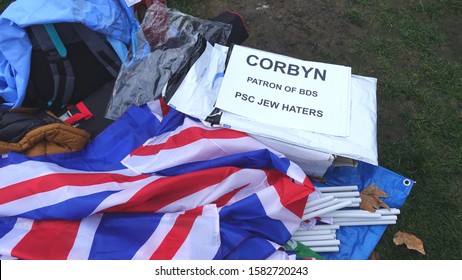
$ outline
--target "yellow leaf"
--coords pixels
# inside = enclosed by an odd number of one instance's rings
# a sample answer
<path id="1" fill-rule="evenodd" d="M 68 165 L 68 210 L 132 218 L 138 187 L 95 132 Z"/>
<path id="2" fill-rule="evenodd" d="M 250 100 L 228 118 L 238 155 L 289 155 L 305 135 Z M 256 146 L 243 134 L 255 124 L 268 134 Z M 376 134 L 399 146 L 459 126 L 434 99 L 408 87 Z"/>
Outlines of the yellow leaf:
<path id="1" fill-rule="evenodd" d="M 387 194 L 377 186 L 373 184 L 372 184 L 363 189 L 360 193 L 360 199 L 361 197 L 360 208 L 362 209 L 370 212 L 374 212 L 381 207 L 388 209 L 390 209 L 388 205 L 379 198 L 384 197 L 388 197 L 388 194 Z"/>
<path id="2" fill-rule="evenodd" d="M 400 245 L 404 244 L 406 245 L 408 249 L 417 251 L 424 255 L 426 254 L 424 248 L 423 241 L 417 237 L 415 235 L 404 232 L 398 231 L 395 235 L 393 239 L 393 241 L 396 245 Z"/>

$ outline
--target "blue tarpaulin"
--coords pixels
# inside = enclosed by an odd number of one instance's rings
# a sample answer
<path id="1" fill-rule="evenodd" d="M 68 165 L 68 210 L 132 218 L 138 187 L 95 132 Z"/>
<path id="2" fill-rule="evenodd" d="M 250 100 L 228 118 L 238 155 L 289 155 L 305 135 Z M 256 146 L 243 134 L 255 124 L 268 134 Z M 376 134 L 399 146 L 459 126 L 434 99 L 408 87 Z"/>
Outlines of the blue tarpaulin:
<path id="1" fill-rule="evenodd" d="M 327 182 L 314 184 L 320 187 L 326 186 L 357 185 L 360 191 L 372 183 L 377 186 L 390 196 L 382 199 L 390 208 L 401 208 L 406 200 L 413 186 L 414 181 L 380 166 L 376 166 L 358 161 L 358 165 L 353 167 L 346 166 L 330 167 L 323 177 Z M 384 233 L 387 227 L 386 225 L 376 225 L 372 226 L 342 226 L 336 232 L 337 239 L 340 240 L 340 251 L 335 253 L 320 253 L 325 259 L 339 259 L 343 260 L 356 259 L 362 260 L 368 258 L 374 249 Z"/>

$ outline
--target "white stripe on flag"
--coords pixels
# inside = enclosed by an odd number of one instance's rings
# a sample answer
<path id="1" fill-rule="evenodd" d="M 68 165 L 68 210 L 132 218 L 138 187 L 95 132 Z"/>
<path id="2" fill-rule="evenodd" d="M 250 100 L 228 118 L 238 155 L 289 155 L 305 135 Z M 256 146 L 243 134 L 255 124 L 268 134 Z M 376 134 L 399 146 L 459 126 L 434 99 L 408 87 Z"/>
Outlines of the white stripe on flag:
<path id="1" fill-rule="evenodd" d="M 3 216 L 13 216 L 37 209 L 53 205 L 71 199 L 78 197 L 82 197 L 93 194 L 105 191 L 122 191 L 117 194 L 116 199 L 112 199 L 111 203 L 121 203 L 125 202 L 140 188 L 144 187 L 149 181 L 153 181 L 155 177 L 149 177 L 138 181 L 122 183 L 112 182 L 87 186 L 72 186 L 66 185 L 51 191 L 36 194 L 25 197 L 0 205 L 0 214 Z M 112 206 L 113 204 L 107 203 L 99 206 L 96 212 L 106 208 L 104 207 L 108 205 Z"/>
<path id="2" fill-rule="evenodd" d="M 135 182 L 127 183 L 123 184 L 123 190 L 119 192 L 114 193 L 109 196 L 98 205 L 92 213 L 92 214 L 100 212 L 108 208 L 118 205 L 123 204 L 130 200 L 136 193 L 142 189 L 147 185 L 163 177 L 153 175 L 144 179 Z"/>
<path id="3" fill-rule="evenodd" d="M 237 188 L 247 185 L 243 190 L 239 191 L 239 195 L 235 194 L 232 200 L 233 202 L 248 196 L 263 188 L 269 186 L 261 183 L 266 183 L 266 174 L 264 171 L 256 169 L 242 169 L 233 174 L 230 175 L 222 181 L 196 192 L 192 194 L 176 200 L 170 204 L 158 210 L 157 212 L 164 213 L 164 212 L 169 213 L 183 211 L 195 208 L 202 205 L 210 204 L 223 196 Z M 231 201 L 226 204 L 231 204 Z"/>
<path id="4" fill-rule="evenodd" d="M 209 127 L 202 125 L 202 123 L 197 122 L 189 118 L 185 118 L 182 124 L 175 129 L 176 130 L 166 132 L 162 134 L 151 138 L 146 141 L 142 146 L 156 145 L 164 143 L 168 141 L 170 137 L 172 137 L 181 133 L 185 130 L 189 128 L 195 127 L 211 131 L 221 129 L 219 128 Z"/>
<path id="5" fill-rule="evenodd" d="M 172 149 L 161 150 L 157 154 L 146 156 L 139 156 L 135 155 L 127 157 L 121 162 L 123 164 L 132 170 L 139 173 L 150 173 L 159 171 L 171 167 L 187 163 L 201 161 L 210 160 L 230 155 L 235 154 L 253 151 L 266 148 L 260 143 L 249 137 L 242 137 L 244 138 L 232 139 L 201 139 L 180 147 Z"/>
<path id="6" fill-rule="evenodd" d="M 296 164 L 291 161 L 288 169 L 286 172 L 287 175 L 291 178 L 300 183 L 304 183 L 304 181 L 307 177 L 304 171 Z"/>
<path id="7" fill-rule="evenodd" d="M 88 174 L 97 173 L 102 173 L 100 172 L 91 172 L 65 168 L 53 163 L 37 161 L 30 160 L 17 164 L 12 164 L 1 168 L 1 174 L 18 174 L 18 176 L 1 176 L 2 178 L 0 181 L 0 189 L 11 185 L 40 177 L 45 175 L 61 173 L 74 174 L 84 173 Z M 124 175 L 131 176 L 135 175 L 132 171 L 125 169 L 107 172 L 107 173 Z"/>
<path id="8" fill-rule="evenodd" d="M 214 258 L 221 244 L 219 224 L 219 216 L 215 205 L 205 205 L 201 216 L 198 216 L 193 225 L 190 232 L 182 245 L 173 258 L 177 260 L 195 259 L 196 260 L 209 260 Z"/>
<path id="9" fill-rule="evenodd" d="M 255 172 L 251 175 L 248 175 L 253 177 L 247 178 L 249 179 L 253 179 L 253 181 L 247 186 L 236 193 L 234 195 L 232 198 L 230 198 L 226 205 L 231 205 L 238 201 L 239 201 L 264 189 L 270 187 L 267 181 L 267 178 L 266 173 L 261 176 Z M 255 171 L 263 171 L 261 170 L 252 170 Z"/>
<path id="10" fill-rule="evenodd" d="M 85 260 L 89 258 L 94 237 L 97 230 L 100 222 L 104 214 L 96 214 L 86 218 L 81 221 L 73 246 L 68 255 L 67 259 L 72 260 Z"/>
<path id="11" fill-rule="evenodd" d="M 146 103 L 149 108 L 151 112 L 159 121 L 160 122 L 162 121 L 164 116 L 163 117 L 162 109 L 161 105 L 160 100 L 154 100 Z"/>
<path id="12" fill-rule="evenodd" d="M 132 258 L 134 260 L 145 260 L 150 258 L 160 245 L 163 241 L 174 225 L 176 220 L 180 214 L 184 213 L 176 213 L 172 214 L 166 213 L 168 214 L 164 214 L 160 221 L 158 226 L 148 240 L 140 248 Z"/>
<path id="13" fill-rule="evenodd" d="M 7 256 L 12 257 L 11 252 L 14 248 L 30 231 L 33 225 L 34 221 L 29 219 L 18 218 L 14 226 L 11 231 L 10 231 L 1 238 L 0 239 L 0 256 Z"/>
<path id="14" fill-rule="evenodd" d="M 280 220 L 285 226 L 290 233 L 293 233 L 300 227 L 301 219 L 291 211 L 284 207 L 281 203 L 280 198 L 278 193 L 274 187 L 270 187 L 257 193 L 256 193 L 265 210 L 266 214 L 271 218 L 276 220 Z"/>

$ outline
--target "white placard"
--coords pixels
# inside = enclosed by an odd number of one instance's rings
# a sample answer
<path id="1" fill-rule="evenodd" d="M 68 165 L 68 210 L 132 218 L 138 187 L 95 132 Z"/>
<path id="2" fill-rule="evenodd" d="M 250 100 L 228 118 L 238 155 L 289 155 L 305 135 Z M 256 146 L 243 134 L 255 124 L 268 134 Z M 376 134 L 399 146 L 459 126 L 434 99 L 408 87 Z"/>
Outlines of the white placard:
<path id="1" fill-rule="evenodd" d="M 277 54 L 236 45 L 233 48 L 216 104 L 217 108 L 260 122 L 280 126 L 344 137 L 349 136 L 350 128 L 350 89 L 351 71 L 350 67 L 301 60 Z"/>

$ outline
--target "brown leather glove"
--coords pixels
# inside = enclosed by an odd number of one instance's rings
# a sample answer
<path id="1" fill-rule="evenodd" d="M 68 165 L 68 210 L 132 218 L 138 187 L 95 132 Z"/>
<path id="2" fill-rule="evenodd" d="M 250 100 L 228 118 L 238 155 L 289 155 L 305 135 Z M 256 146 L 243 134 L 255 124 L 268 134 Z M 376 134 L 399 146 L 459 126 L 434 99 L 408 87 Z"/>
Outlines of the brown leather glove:
<path id="1" fill-rule="evenodd" d="M 0 154 L 6 153 L 11 151 L 25 154 L 29 156 L 77 151 L 82 149 L 90 139 L 90 134 L 83 130 L 66 124 L 50 113 L 31 109 L 22 108 L 7 111 L 5 110 L 0 111 Z"/>

